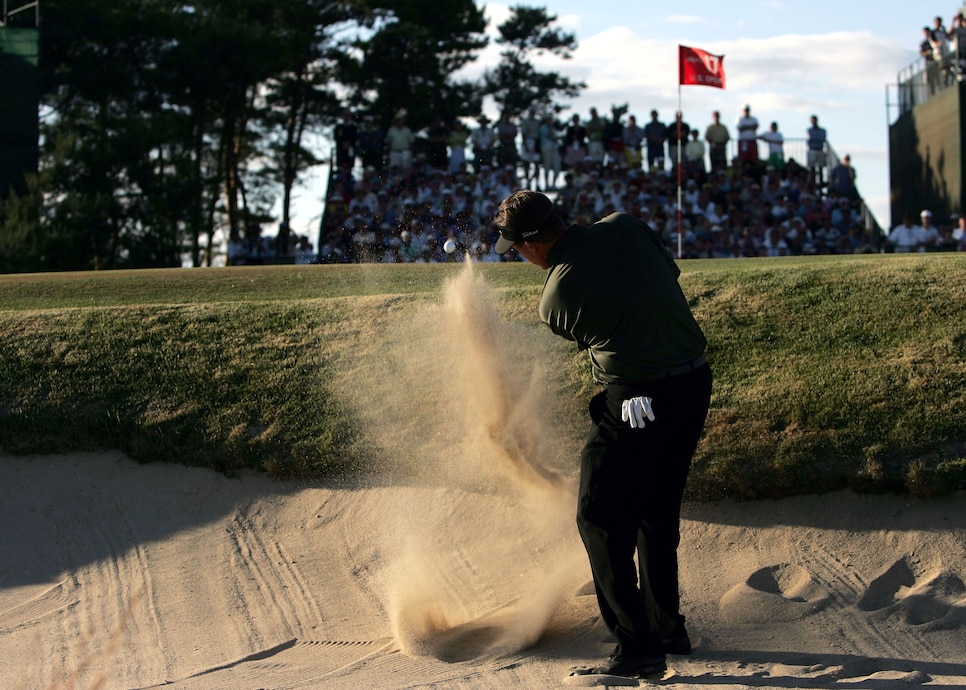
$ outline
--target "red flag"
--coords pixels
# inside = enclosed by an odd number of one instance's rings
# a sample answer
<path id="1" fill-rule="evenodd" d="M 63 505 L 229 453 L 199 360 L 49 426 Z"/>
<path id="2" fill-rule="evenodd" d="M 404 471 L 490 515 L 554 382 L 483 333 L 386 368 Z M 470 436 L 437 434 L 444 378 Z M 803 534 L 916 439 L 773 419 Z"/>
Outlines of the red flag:
<path id="1" fill-rule="evenodd" d="M 683 46 L 679 46 L 679 85 L 703 85 L 725 89 L 725 75 L 723 67 L 724 55 L 713 55 L 700 49 Z"/>

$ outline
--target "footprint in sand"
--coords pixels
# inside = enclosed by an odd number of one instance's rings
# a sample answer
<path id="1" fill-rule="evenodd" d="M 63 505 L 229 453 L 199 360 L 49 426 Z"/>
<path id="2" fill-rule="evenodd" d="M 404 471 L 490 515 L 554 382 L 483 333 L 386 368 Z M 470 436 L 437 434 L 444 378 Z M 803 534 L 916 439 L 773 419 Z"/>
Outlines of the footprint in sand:
<path id="1" fill-rule="evenodd" d="M 881 612 L 886 615 L 899 614 L 910 625 L 928 625 L 936 629 L 951 629 L 961 627 L 966 623 L 966 583 L 956 574 L 944 571 L 941 566 L 923 566 L 913 562 L 909 557 L 898 560 L 883 573 L 872 581 L 856 605 L 860 610 L 871 613 Z"/>
<path id="2" fill-rule="evenodd" d="M 799 565 L 779 564 L 758 569 L 743 582 L 730 589 L 719 602 L 719 609 L 722 619 L 732 623 L 759 623 L 797 620 L 823 609 L 829 602 L 829 594 L 817 584 L 809 571 Z"/>
<path id="3" fill-rule="evenodd" d="M 903 688 L 930 683 L 933 679 L 930 675 L 921 670 L 914 668 L 914 663 L 907 660 L 872 658 L 851 660 L 841 665 L 813 667 L 799 669 L 777 665 L 771 669 L 773 675 L 783 675 L 806 679 L 808 685 L 820 687 L 862 687 Z"/>

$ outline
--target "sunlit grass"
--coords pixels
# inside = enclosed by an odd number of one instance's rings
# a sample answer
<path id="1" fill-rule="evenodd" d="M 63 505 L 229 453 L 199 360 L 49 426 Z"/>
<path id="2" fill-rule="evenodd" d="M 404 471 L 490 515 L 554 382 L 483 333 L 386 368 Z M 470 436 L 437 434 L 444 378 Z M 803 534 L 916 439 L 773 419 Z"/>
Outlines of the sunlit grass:
<path id="1" fill-rule="evenodd" d="M 459 269 L 456 265 L 377 266 L 312 266 L 0 276 L 0 450 L 28 454 L 118 447 L 141 461 L 166 460 L 232 471 L 248 467 L 283 476 L 318 476 L 351 471 L 372 462 L 374 453 L 355 417 L 331 386 L 337 362 L 372 337 L 386 320 L 404 319 L 416 303 L 438 299 L 445 278 Z M 712 408 L 690 481 L 690 498 L 779 496 L 851 487 L 866 490 L 904 489 L 927 495 L 966 487 L 966 256 L 953 254 L 682 262 L 681 282 L 708 337 L 716 384 Z M 544 273 L 530 265 L 479 265 L 497 295 L 506 318 L 534 325 Z M 575 454 L 587 429 L 582 410 L 593 388 L 585 357 L 562 342 L 544 355 L 558 373 L 558 399 L 575 421 L 570 442 Z"/>

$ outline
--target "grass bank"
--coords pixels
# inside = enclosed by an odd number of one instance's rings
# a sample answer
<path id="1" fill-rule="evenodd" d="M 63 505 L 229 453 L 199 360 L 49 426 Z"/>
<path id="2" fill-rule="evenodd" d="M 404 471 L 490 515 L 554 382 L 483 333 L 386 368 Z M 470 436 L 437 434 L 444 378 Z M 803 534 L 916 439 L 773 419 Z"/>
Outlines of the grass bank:
<path id="1" fill-rule="evenodd" d="M 232 472 L 247 466 L 281 476 L 315 476 L 357 471 L 378 459 L 358 418 L 335 384 L 345 361 L 422 305 L 439 300 L 446 278 L 460 269 L 455 265 L 306 266 L 0 276 L 0 451 L 24 455 L 119 447 L 138 461 L 175 461 Z M 966 255 L 930 254 L 683 262 L 681 282 L 708 337 L 716 384 L 712 408 L 689 485 L 690 499 L 774 497 L 851 487 L 866 491 L 903 490 L 926 496 L 966 487 Z M 585 432 L 584 405 L 593 388 L 584 356 L 557 341 L 544 355 L 558 375 L 551 383 L 568 424 L 565 445 L 576 455 Z M 530 265 L 479 265 L 506 319 L 537 330 L 536 307 L 544 275 Z"/>

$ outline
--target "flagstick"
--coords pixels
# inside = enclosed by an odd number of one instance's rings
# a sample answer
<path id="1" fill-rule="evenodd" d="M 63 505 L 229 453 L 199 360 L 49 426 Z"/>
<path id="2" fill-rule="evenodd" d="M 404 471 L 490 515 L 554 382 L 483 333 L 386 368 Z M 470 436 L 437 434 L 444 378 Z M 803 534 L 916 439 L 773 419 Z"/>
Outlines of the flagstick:
<path id="1" fill-rule="evenodd" d="M 723 67 L 724 55 L 713 55 L 702 50 L 678 45 L 678 113 L 682 113 L 681 87 L 684 83 L 710 86 L 725 89 L 725 77 Z M 682 223 L 682 191 L 681 148 L 681 129 L 680 120 L 676 124 L 678 133 L 677 142 L 678 188 L 677 192 L 678 204 L 677 217 L 678 231 L 678 259 L 682 257 L 683 252 Z M 692 66 L 686 70 L 685 50 L 689 53 L 688 61 L 695 64 L 695 59 L 702 64 L 696 68 Z"/>
<path id="2" fill-rule="evenodd" d="M 677 215 L 678 237 L 678 259 L 681 259 L 683 251 L 682 248 L 682 187 L 681 154 L 681 123 L 683 119 L 681 86 L 679 78 L 678 93 L 678 107 L 676 119 L 677 137 L 677 155 L 676 159 L 677 169 Z"/>

